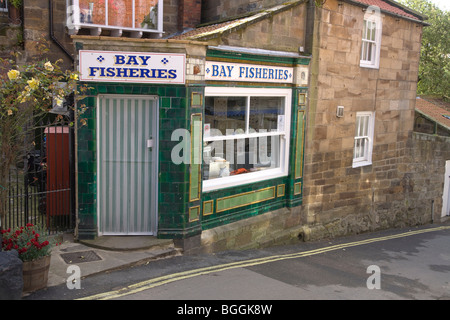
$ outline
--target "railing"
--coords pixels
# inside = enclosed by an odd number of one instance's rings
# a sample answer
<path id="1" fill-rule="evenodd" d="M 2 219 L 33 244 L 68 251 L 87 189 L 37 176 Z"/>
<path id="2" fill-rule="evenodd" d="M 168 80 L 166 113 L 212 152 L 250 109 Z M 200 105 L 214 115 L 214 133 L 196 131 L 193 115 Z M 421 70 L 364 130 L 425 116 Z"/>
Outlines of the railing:
<path id="1" fill-rule="evenodd" d="M 8 199 L 4 209 L 6 214 L 3 229 L 13 228 L 24 226 L 28 223 L 40 225 L 51 233 L 63 231 L 73 230 L 75 223 L 75 218 L 74 155 L 74 129 L 67 124 L 49 124 L 40 123 L 37 128 L 33 130 L 33 141 L 31 150 L 24 146 L 24 158 L 17 165 L 10 168 L 9 178 L 6 184 L 0 186 L 7 194 Z"/>
<path id="2" fill-rule="evenodd" d="M 129 32 L 131 37 L 138 38 L 142 37 L 143 33 L 163 33 L 163 0 L 66 0 L 67 6 L 67 26 L 71 35 L 78 33 L 80 29 L 89 29 L 91 35 L 100 35 L 103 30 L 109 30 L 111 36 L 121 37 L 124 31 Z"/>

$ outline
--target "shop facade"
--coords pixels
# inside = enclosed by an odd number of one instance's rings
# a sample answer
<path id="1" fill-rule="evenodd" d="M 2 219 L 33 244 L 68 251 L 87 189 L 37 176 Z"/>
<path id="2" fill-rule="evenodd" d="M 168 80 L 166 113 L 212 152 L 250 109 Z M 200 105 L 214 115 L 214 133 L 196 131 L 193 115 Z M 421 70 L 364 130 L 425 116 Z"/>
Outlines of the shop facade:
<path id="1" fill-rule="evenodd" d="M 152 235 L 181 242 L 198 239 L 203 231 L 283 208 L 291 208 L 301 205 L 305 116 L 308 90 L 309 58 L 293 53 L 207 45 L 203 42 L 175 40 L 116 40 L 79 36 L 73 36 L 78 52 L 78 63 L 81 81 L 91 87 L 89 95 L 78 103 L 88 107 L 82 116 L 88 124 L 78 128 L 77 146 L 78 182 L 78 235 L 80 239 L 108 235 Z"/>

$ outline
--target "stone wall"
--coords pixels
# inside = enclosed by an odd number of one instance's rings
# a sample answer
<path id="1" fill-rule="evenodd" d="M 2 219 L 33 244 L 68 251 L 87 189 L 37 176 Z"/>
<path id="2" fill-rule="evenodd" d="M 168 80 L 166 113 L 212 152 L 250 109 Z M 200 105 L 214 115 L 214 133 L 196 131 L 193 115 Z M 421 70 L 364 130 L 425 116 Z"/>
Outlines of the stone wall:
<path id="1" fill-rule="evenodd" d="M 3 12 L 3 10 L 0 14 L 0 57 L 5 58 L 11 58 L 9 54 L 9 50 L 14 47 L 20 46 L 22 41 L 22 34 L 20 25 L 16 25 L 12 23 L 10 18 L 8 12 Z"/>
<path id="2" fill-rule="evenodd" d="M 56 43 L 52 41 L 50 36 L 49 1 L 43 0 L 32 0 L 26 2 L 24 8 L 23 30 L 24 34 L 24 59 L 28 59 L 37 53 L 36 46 L 37 41 L 42 38 L 46 39 L 50 44 L 50 49 L 47 55 L 50 61 L 55 61 L 59 59 L 64 59 L 61 65 L 63 69 L 68 69 L 72 68 L 72 61 Z M 71 54 L 73 53 L 70 37 L 67 35 L 65 27 L 66 15 L 66 5 L 65 1 L 55 1 L 53 3 L 53 26 L 54 36 L 61 45 Z"/>
<path id="3" fill-rule="evenodd" d="M 232 46 L 254 48 L 279 51 L 294 52 L 299 53 L 299 47 L 305 45 L 306 4 L 300 3 L 287 10 L 274 14 L 271 18 L 262 20 L 256 23 L 250 25 L 238 31 L 223 35 L 220 39 L 215 39 L 216 43 L 210 42 L 213 44 L 220 44 Z"/>
<path id="4" fill-rule="evenodd" d="M 408 159 L 407 170 L 411 172 L 409 182 L 409 191 L 408 206 L 413 208 L 417 211 L 423 211 L 428 214 L 433 221 L 439 221 L 444 220 L 441 216 L 442 212 L 445 171 L 446 161 L 450 161 L 450 137 L 445 137 L 414 132 L 408 146 Z"/>
<path id="5" fill-rule="evenodd" d="M 361 7 L 342 2 L 330 0 L 323 7 L 316 10 L 309 106 L 306 137 L 304 191 L 305 220 L 312 226 L 317 225 L 325 226 L 324 233 L 332 236 L 411 224 L 424 223 L 432 219 L 430 215 L 410 207 L 407 202 L 411 192 L 411 175 L 408 165 L 408 138 L 412 134 L 422 25 L 383 14 L 380 69 L 360 68 L 360 52 L 364 13 Z M 375 111 L 375 127 L 372 165 L 352 169 L 356 113 L 359 111 Z M 344 117 L 336 117 L 337 106 L 344 106 Z"/>

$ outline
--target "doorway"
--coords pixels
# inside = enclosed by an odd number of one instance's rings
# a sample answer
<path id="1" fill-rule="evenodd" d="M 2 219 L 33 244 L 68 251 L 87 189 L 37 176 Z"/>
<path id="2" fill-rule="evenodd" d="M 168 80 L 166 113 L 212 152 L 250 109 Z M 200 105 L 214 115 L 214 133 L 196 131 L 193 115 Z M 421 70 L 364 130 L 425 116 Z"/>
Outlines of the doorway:
<path id="1" fill-rule="evenodd" d="M 103 95 L 98 98 L 97 156 L 98 161 L 97 192 L 99 231 L 100 235 L 156 235 L 157 229 L 158 143 L 158 97 L 117 95 Z"/>

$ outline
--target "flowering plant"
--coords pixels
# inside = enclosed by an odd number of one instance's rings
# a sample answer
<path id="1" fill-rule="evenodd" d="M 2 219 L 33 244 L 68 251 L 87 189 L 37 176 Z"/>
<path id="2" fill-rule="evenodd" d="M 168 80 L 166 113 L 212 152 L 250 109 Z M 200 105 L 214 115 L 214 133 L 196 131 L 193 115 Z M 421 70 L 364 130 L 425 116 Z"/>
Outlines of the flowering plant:
<path id="1" fill-rule="evenodd" d="M 0 210 L 1 226 L 5 226 L 5 211 L 8 195 L 7 187 L 10 167 L 16 164 L 24 155 L 24 150 L 33 146 L 23 146 L 24 141 L 31 141 L 25 138 L 37 128 L 37 123 L 51 111 L 54 103 L 59 107 L 63 105 L 65 97 L 73 95 L 81 99 L 80 94 L 86 91 L 87 87 L 78 84 L 78 73 L 71 70 L 63 70 L 60 66 L 62 59 L 51 63 L 46 56 L 49 44 L 43 40 L 37 42 L 37 51 L 40 53 L 28 61 L 19 65 L 12 59 L 0 59 L 0 157 L 2 165 L 0 165 Z M 71 121 L 68 125 L 73 126 L 79 123 L 85 125 L 85 120 L 78 117 L 85 111 L 85 106 L 75 106 L 67 106 L 73 111 L 79 122 Z M 63 115 L 57 115 L 56 122 L 65 122 Z M 18 52 L 13 55 L 18 61 Z"/>
<path id="2" fill-rule="evenodd" d="M 23 261 L 32 261 L 50 255 L 52 247 L 52 243 L 48 240 L 42 237 L 44 230 L 30 223 L 29 223 L 24 227 L 20 227 L 14 230 L 9 229 L 1 231 L 3 237 L 2 242 L 2 249 L 6 251 L 17 250 L 19 254 L 19 258 Z"/>

